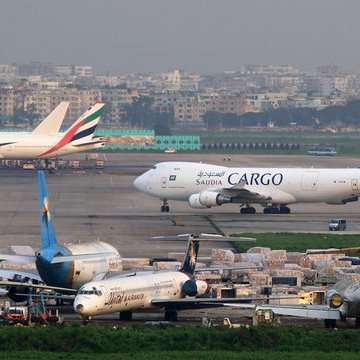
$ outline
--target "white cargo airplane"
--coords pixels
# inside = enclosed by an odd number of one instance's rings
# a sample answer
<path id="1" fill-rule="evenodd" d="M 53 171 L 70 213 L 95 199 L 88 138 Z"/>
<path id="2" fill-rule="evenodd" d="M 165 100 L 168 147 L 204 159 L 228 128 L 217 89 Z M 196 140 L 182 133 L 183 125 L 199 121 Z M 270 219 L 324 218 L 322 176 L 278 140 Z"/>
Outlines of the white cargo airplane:
<path id="1" fill-rule="evenodd" d="M 183 162 L 165 162 L 157 164 L 133 181 L 135 188 L 150 195 L 160 198 L 162 201 L 161 212 L 169 212 L 168 200 L 188 201 L 192 208 L 203 209 L 230 203 L 238 203 L 241 207 L 240 213 L 253 214 L 257 211 L 250 204 L 258 203 L 264 207 L 264 213 L 277 213 L 286 214 L 290 213 L 289 204 L 300 203 L 312 203 L 345 204 L 349 202 L 357 201 L 360 193 L 360 169 L 350 168 L 343 169 L 289 168 L 232 168 L 201 163 Z"/>
<path id="2" fill-rule="evenodd" d="M 59 130 L 67 109 L 68 103 L 61 103 L 33 132 L 29 133 L 0 133 L 0 159 L 47 159 L 100 148 L 104 146 L 106 141 L 101 137 L 93 137 L 104 107 L 104 103 L 97 103 L 91 107 L 64 133 L 60 133 Z"/>
<path id="3" fill-rule="evenodd" d="M 6 254 L 0 254 L 0 262 L 4 260 L 23 263 L 34 263 L 43 283 L 48 286 L 42 286 L 38 285 L 34 286 L 26 282 L 26 276 L 23 272 L 21 279 L 25 284 L 20 284 L 14 281 L 1 281 L 0 285 L 15 288 L 8 291 L 13 295 L 17 292 L 16 287 L 23 287 L 46 288 L 62 291 L 73 289 L 77 289 L 82 285 L 92 280 L 97 276 L 101 278 L 108 272 L 113 272 L 122 270 L 122 261 L 118 252 L 114 247 L 107 243 L 98 241 L 92 242 L 61 245 L 57 243 L 53 219 L 50 213 L 45 178 L 43 171 L 38 171 L 38 185 L 40 209 L 41 237 L 42 246 L 36 251 L 35 256 L 29 256 Z M 26 275 L 35 284 L 38 284 L 40 280 L 38 276 Z M 10 276 L 0 272 L 0 276 L 10 279 Z"/>

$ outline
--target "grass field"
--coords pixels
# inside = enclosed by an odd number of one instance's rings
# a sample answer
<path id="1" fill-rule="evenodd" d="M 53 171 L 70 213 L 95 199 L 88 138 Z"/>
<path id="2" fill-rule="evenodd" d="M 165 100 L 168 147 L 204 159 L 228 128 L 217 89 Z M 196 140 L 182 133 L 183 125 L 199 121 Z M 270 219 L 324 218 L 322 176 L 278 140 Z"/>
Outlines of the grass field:
<path id="1" fill-rule="evenodd" d="M 32 328 L 4 327 L 0 328 L 0 358 L 13 359 L 66 359 L 70 358 L 83 359 L 108 359 L 112 358 L 151 359 L 233 359 L 237 358 L 248 359 L 288 359 L 290 355 L 292 359 L 308 358 L 315 359 L 341 359 L 345 358 L 355 359 L 354 355 L 359 356 L 360 346 L 360 331 L 355 329 L 329 330 L 330 329 L 292 328 L 266 326 L 232 329 L 218 327 L 206 328 L 189 326 L 185 327 L 170 326 L 156 327 L 131 327 L 121 328 L 94 326 L 77 326 L 72 325 L 63 327 L 40 327 Z"/>
<path id="2" fill-rule="evenodd" d="M 319 360 L 338 360 L 342 359 L 355 360 L 359 359 L 358 353 L 341 351 L 337 352 L 307 351 L 282 352 L 278 351 L 269 351 L 264 350 L 260 351 L 242 351 L 238 352 L 228 351 L 156 351 L 142 352 L 98 354 L 74 353 L 42 352 L 36 351 L 18 352 L 20 351 L 10 352 L 0 352 L 0 359 L 16 360 L 20 359 L 37 360 L 56 360 L 60 359 L 93 360 L 110 360 L 119 359 L 146 360 L 165 360 L 169 359 L 174 360 L 228 360 L 238 359 L 247 360 L 302 360 L 306 359 Z"/>
<path id="3" fill-rule="evenodd" d="M 322 249 L 331 248 L 354 247 L 360 247 L 360 235 L 347 235 L 329 234 L 307 233 L 242 233 L 238 234 L 232 234 L 232 236 L 243 236 L 256 238 L 255 246 L 264 247 L 268 247 L 274 250 L 277 249 L 283 249 L 289 251 L 303 252 L 309 249 Z M 245 252 L 250 248 L 254 246 L 254 244 L 242 243 L 241 242 L 233 244 L 238 252 Z"/>

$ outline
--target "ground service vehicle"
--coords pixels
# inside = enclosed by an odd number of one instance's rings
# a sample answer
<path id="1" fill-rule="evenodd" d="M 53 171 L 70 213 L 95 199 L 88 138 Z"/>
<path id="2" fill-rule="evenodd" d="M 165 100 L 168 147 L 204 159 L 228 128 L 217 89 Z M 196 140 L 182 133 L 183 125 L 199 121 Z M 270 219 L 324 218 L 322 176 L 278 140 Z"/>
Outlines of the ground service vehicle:
<path id="1" fill-rule="evenodd" d="M 344 219 L 331 219 L 329 223 L 329 230 L 332 231 L 337 231 L 346 230 L 346 220 Z"/>

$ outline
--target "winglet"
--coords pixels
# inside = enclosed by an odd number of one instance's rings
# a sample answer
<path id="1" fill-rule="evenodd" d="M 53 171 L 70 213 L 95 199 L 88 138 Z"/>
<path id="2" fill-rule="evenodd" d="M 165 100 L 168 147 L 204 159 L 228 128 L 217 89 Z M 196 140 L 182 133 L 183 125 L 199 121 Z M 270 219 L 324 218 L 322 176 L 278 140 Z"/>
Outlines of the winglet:
<path id="1" fill-rule="evenodd" d="M 55 244 L 57 244 L 54 226 L 52 218 L 49 210 L 49 206 L 47 190 L 45 177 L 43 171 L 38 171 L 38 190 L 39 196 L 40 214 L 41 236 L 42 248 L 45 248 Z"/>
<path id="2" fill-rule="evenodd" d="M 191 237 L 188 242 L 188 244 L 186 252 L 182 266 L 180 270 L 181 271 L 186 273 L 187 274 L 193 275 L 194 274 L 199 250 L 199 241 Z"/>
<path id="3" fill-rule="evenodd" d="M 69 106 L 69 102 L 61 102 L 32 132 L 33 135 L 43 135 L 54 136 L 58 134 L 61 126 L 64 119 Z"/>

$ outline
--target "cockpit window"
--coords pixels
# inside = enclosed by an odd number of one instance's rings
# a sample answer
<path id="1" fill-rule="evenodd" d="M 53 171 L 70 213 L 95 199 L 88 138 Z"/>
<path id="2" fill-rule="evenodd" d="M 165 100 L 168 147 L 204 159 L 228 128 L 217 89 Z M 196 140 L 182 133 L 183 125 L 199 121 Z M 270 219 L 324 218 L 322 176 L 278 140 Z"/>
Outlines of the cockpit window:
<path id="1" fill-rule="evenodd" d="M 150 168 L 155 169 L 157 168 L 156 165 L 154 165 Z"/>
<path id="2" fill-rule="evenodd" d="M 94 295 L 101 296 L 102 294 L 103 293 L 99 290 L 93 289 L 95 290 L 89 290 L 81 289 L 79 292 L 80 295 Z"/>

